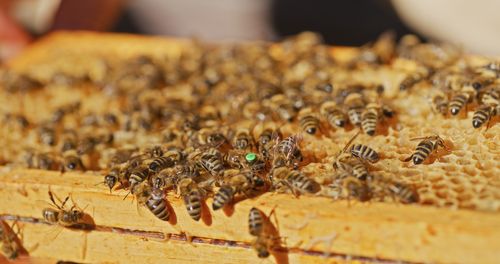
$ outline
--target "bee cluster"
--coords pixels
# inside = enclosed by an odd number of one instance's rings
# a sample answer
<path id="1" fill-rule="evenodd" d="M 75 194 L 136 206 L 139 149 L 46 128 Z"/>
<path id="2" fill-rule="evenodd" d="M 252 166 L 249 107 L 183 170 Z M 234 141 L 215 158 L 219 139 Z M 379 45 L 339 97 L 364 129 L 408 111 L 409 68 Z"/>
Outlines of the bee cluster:
<path id="1" fill-rule="evenodd" d="M 290 192 L 295 195 L 327 195 L 337 199 L 355 199 L 361 201 L 392 199 L 402 203 L 418 203 L 420 199 L 416 187 L 394 176 L 388 177 L 383 173 L 384 167 L 374 165 L 386 157 L 367 143 L 354 142 L 362 133 L 364 139 L 382 137 L 397 129 L 400 110 L 395 111 L 388 84 L 361 78 L 353 79 L 352 74 L 361 70 L 375 71 L 391 63 L 398 68 L 397 60 L 409 60 L 413 66 L 399 85 L 400 93 L 435 93 L 431 100 L 436 113 L 457 115 L 464 107 L 475 110 L 472 123 L 476 129 L 499 114 L 499 63 L 492 63 L 478 67 L 470 67 L 458 49 L 444 45 L 420 43 L 414 36 L 406 36 L 396 45 L 393 35 L 384 34 L 374 43 L 361 48 L 347 61 L 335 61 L 329 46 L 322 44 L 319 35 L 306 32 L 277 44 L 256 43 L 221 46 L 204 45 L 194 41 L 175 58 L 162 58 L 140 54 L 122 60 L 101 58 L 92 62 L 92 70 L 73 75 L 44 64 L 44 71 L 52 73 L 43 81 L 25 73 L 4 70 L 1 78 L 4 91 L 13 95 L 61 88 L 77 100 L 56 107 L 39 120 L 31 120 L 21 113 L 4 113 L 4 125 L 21 132 L 27 144 L 12 147 L 19 158 L 16 163 L 28 168 L 67 171 L 103 171 L 103 183 L 111 191 L 123 188 L 160 220 L 169 221 L 172 212 L 167 201 L 167 194 L 174 192 L 182 197 L 187 211 L 193 220 L 199 221 L 202 215 L 202 202 L 209 197 L 213 198 L 212 209 L 217 210 L 243 199 L 255 197 L 267 192 Z M 335 136 L 341 133 L 351 138 L 337 154 L 320 157 L 307 148 L 307 142 Z M 405 160 L 420 164 L 440 148 L 448 149 L 439 135 L 424 135 L 413 154 Z M 313 163 L 325 163 L 326 159 L 334 161 L 321 181 L 304 168 Z M 46 211 L 43 216 L 50 222 L 69 222 L 81 216 L 69 212 L 66 221 L 54 216 L 54 212 Z M 421 82 L 432 82 L 433 89 L 417 89 Z M 264 236 L 255 230 L 256 239 L 265 245 Z"/>

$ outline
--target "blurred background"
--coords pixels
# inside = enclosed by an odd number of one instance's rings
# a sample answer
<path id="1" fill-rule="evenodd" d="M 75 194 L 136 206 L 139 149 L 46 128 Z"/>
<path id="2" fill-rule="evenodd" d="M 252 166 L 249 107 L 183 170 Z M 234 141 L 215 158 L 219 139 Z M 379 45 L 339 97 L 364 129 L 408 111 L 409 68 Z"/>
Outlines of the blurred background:
<path id="1" fill-rule="evenodd" d="M 54 30 L 90 30 L 189 37 L 195 37 L 208 41 L 275 40 L 307 30 L 321 33 L 327 43 L 338 45 L 362 45 L 373 40 L 381 33 L 389 29 L 395 31 L 399 37 L 404 34 L 413 33 L 426 40 L 445 41 L 459 45 L 472 52 L 490 55 L 500 55 L 500 37 L 497 33 L 500 26 L 500 19 L 496 14 L 500 7 L 500 1 L 492 0 L 443 0 L 439 1 L 425 0 L 414 1 L 396 0 L 379 0 L 367 1 L 361 0 L 339 1 L 318 0 L 314 1 L 280 0 L 88 0 L 0 0 L 0 58 L 7 58 L 13 56 L 35 39 Z"/>

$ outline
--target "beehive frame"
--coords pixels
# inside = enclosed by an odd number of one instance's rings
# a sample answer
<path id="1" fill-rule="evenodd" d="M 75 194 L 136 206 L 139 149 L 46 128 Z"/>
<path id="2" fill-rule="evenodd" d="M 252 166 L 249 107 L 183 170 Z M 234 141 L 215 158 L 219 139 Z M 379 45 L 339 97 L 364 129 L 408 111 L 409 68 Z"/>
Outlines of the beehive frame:
<path id="1" fill-rule="evenodd" d="M 276 252 L 276 260 L 283 263 L 290 262 L 310 263 L 319 261 L 338 262 L 353 260 L 368 261 L 455 262 L 493 263 L 499 259 L 500 245 L 500 217 L 497 213 L 463 209 L 453 210 L 442 208 L 372 202 L 368 203 L 337 201 L 322 197 L 303 197 L 293 200 L 289 195 L 267 194 L 256 199 L 243 201 L 235 205 L 234 212 L 210 212 L 211 217 L 197 223 L 189 219 L 178 196 L 167 198 L 176 213 L 175 225 L 166 224 L 145 213 L 141 214 L 130 200 L 122 201 L 123 193 L 110 193 L 105 187 L 95 185 L 103 178 L 92 173 L 77 174 L 3 168 L 0 184 L 2 204 L 0 212 L 7 219 L 17 216 L 24 227 L 24 246 L 32 257 L 38 257 L 52 261 L 59 259 L 81 262 L 127 262 L 133 260 L 163 261 L 173 259 L 179 262 L 212 259 L 217 262 L 246 262 L 259 261 L 249 246 L 252 238 L 247 232 L 247 212 L 253 206 L 257 206 L 267 213 L 274 208 L 279 222 L 280 235 L 286 238 L 288 251 Z M 11 63 L 11 67 L 18 70 L 25 70 L 38 61 L 45 61 L 56 48 L 68 46 L 80 52 L 100 50 L 100 52 L 115 52 L 121 56 L 133 55 L 139 51 L 153 54 L 169 54 L 174 56 L 186 41 L 169 39 L 87 33 L 56 33 L 36 44 Z M 86 211 L 93 219 L 98 228 L 90 233 L 68 230 L 56 231 L 34 220 L 40 218 L 43 205 L 36 205 L 35 201 L 46 201 L 48 188 L 62 198 L 70 192 L 76 204 L 82 207 L 89 205 Z M 479 135 L 476 139 L 488 147 L 498 131 L 497 127 Z M 460 120 L 448 120 L 446 125 L 466 129 Z M 333 49 L 333 55 L 339 57 L 345 56 L 351 50 Z M 498 171 L 498 165 L 493 164 L 491 169 L 484 172 L 486 176 Z M 339 147 L 324 151 L 315 155 L 329 155 L 337 151 Z M 499 202 L 489 204 L 486 211 L 496 211 Z M 47 241 L 53 232 L 59 232 L 57 241 Z M 194 239 L 191 244 L 184 240 L 186 236 Z M 173 239 L 160 241 L 171 233 Z M 454 140 L 452 144 L 459 146 L 460 141 Z M 113 255 L 108 252 L 122 252 L 126 253 Z"/>

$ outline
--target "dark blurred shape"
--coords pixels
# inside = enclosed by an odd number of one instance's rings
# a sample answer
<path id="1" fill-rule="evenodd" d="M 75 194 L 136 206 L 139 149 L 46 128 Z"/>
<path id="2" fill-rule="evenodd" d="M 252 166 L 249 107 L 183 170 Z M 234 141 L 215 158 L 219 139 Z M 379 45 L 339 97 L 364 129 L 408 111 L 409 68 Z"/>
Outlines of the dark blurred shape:
<path id="1" fill-rule="evenodd" d="M 125 33 L 138 34 L 148 34 L 138 26 L 133 17 L 129 9 L 125 9 L 120 15 L 118 18 L 117 22 L 111 30 L 113 32 Z"/>
<path id="2" fill-rule="evenodd" d="M 106 1 L 98 0 L 63 0 L 54 18 L 54 23 L 51 30 L 92 30 L 103 31 L 112 28 L 122 11 L 125 0 L 104 0 Z"/>
<path id="3" fill-rule="evenodd" d="M 399 18 L 392 6 L 390 1 L 386 0 L 376 0 L 372 1 L 360 0 L 339 1 L 319 0 L 306 2 L 299 0 L 274 0 L 271 8 L 272 20 L 272 24 L 277 35 L 281 37 L 295 34 L 305 31 L 312 31 L 321 33 L 327 43 L 346 46 L 361 45 L 374 40 L 383 32 L 390 29 L 395 31 L 398 38 L 405 34 L 409 33 L 416 34 L 407 28 Z"/>

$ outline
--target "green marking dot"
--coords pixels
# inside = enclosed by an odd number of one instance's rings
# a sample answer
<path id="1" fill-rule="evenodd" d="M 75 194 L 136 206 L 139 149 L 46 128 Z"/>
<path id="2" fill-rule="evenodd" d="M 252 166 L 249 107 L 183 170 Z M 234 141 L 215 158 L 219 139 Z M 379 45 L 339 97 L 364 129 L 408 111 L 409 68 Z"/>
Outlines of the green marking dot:
<path id="1" fill-rule="evenodd" d="M 250 162 L 255 160 L 257 156 L 256 155 L 255 153 L 248 153 L 247 155 L 246 153 L 245 159 Z"/>

